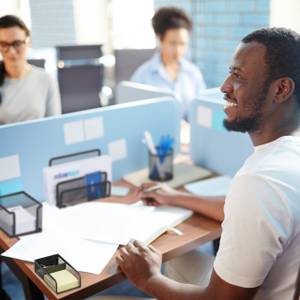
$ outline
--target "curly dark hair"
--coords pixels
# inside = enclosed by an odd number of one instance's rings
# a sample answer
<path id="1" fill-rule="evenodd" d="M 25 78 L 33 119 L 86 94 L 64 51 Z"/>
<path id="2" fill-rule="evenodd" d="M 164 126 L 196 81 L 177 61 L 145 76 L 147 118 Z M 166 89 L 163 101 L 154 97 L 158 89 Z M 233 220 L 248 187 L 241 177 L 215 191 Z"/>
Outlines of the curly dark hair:
<path id="1" fill-rule="evenodd" d="M 242 39 L 242 43 L 257 42 L 263 44 L 266 49 L 265 60 L 268 70 L 268 77 L 266 82 L 271 82 L 281 77 L 289 77 L 294 81 L 295 87 L 294 95 L 296 95 L 298 106 L 300 109 L 300 35 L 292 30 L 281 28 L 277 28 L 262 28 L 251 33 Z"/>
<path id="2" fill-rule="evenodd" d="M 177 29 L 184 28 L 191 32 L 192 28 L 192 22 L 191 20 L 184 11 L 178 8 L 174 7 L 164 7 L 157 10 L 152 19 L 152 26 L 156 35 L 160 37 L 163 37 L 166 31 L 170 29 Z"/>

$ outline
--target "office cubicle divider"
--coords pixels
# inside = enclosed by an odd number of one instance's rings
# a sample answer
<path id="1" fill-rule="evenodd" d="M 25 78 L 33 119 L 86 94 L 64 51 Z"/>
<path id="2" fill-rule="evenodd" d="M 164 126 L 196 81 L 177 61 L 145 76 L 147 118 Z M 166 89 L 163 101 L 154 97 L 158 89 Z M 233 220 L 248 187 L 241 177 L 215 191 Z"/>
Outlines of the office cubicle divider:
<path id="1" fill-rule="evenodd" d="M 46 60 L 44 59 L 28 59 L 28 61 L 27 59 L 28 63 L 33 65 L 44 69 L 45 67 Z"/>
<path id="2" fill-rule="evenodd" d="M 168 92 L 160 88 L 154 86 L 137 83 L 129 81 L 122 81 L 116 86 L 115 93 L 115 101 L 117 104 L 130 102 L 134 101 L 138 101 L 151 98 L 156 98 L 166 96 L 175 96 L 170 92 Z"/>
<path id="3" fill-rule="evenodd" d="M 161 135 L 170 134 L 176 138 L 176 145 L 175 149 L 179 150 L 180 111 L 173 98 L 169 97 L 159 98 L 111 106 L 53 117 L 9 125 L 0 126 L 0 195 L 24 190 L 40 201 L 44 201 L 43 180 L 43 168 L 47 166 L 50 158 L 57 156 L 99 148 L 102 154 L 109 154 L 113 162 L 113 180 L 121 179 L 126 174 L 146 167 L 148 162 L 148 151 L 146 145 L 142 142 L 145 129 L 150 131 L 156 144 Z"/>
<path id="4" fill-rule="evenodd" d="M 216 172 L 222 174 L 233 176 L 243 164 L 246 159 L 253 151 L 253 146 L 248 134 L 228 131 L 223 127 L 223 121 L 225 117 L 225 114 L 223 110 L 224 104 L 223 97 L 219 89 L 214 88 L 206 91 L 200 98 L 192 101 L 189 110 L 189 119 L 191 126 L 191 133 L 190 154 L 192 159 L 195 164 L 203 166 Z"/>

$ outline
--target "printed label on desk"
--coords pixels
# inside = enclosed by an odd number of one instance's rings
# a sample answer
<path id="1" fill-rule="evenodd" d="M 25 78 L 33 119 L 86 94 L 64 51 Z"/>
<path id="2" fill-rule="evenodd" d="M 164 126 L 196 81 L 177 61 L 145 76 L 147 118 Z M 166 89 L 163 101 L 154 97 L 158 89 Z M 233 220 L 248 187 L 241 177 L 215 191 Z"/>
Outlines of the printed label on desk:
<path id="1" fill-rule="evenodd" d="M 84 123 L 85 140 L 91 140 L 103 137 L 104 135 L 103 117 L 99 117 L 97 118 L 93 118 L 85 120 Z"/>
<path id="2" fill-rule="evenodd" d="M 211 128 L 212 126 L 212 109 L 207 107 L 202 106 L 198 106 L 197 111 L 197 121 L 198 125 L 208 128 Z"/>
<path id="3" fill-rule="evenodd" d="M 111 156 L 112 161 L 115 161 L 127 158 L 127 147 L 126 140 L 124 139 L 120 139 L 109 143 L 108 147 L 109 153 L 110 158 Z"/>
<path id="4" fill-rule="evenodd" d="M 84 137 L 83 122 L 81 121 L 76 121 L 74 122 L 69 122 L 64 124 L 64 135 L 65 143 L 66 145 L 78 143 L 84 141 Z"/>

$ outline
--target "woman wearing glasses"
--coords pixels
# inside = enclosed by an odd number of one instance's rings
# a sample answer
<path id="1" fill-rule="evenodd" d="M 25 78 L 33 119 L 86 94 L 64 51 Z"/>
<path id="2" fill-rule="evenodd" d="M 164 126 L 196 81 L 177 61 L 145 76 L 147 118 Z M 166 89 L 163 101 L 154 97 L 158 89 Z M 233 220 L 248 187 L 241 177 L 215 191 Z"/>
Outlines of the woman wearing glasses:
<path id="1" fill-rule="evenodd" d="M 198 68 L 186 59 L 184 58 L 188 45 L 189 37 L 192 27 L 192 23 L 188 16 L 180 9 L 173 7 L 164 7 L 157 10 L 152 19 L 152 26 L 159 42 L 159 51 L 148 61 L 137 69 L 130 80 L 135 82 L 147 84 L 162 88 L 174 94 L 181 105 L 183 117 L 187 119 L 188 103 L 199 96 L 200 91 L 204 90 L 206 86 L 202 75 Z"/>
<path id="2" fill-rule="evenodd" d="M 30 44 L 30 32 L 22 20 L 15 16 L 11 15 L 7 15 L 0 18 L 0 50 L 3 60 L 0 64 L 0 124 L 4 124 L 17 122 L 61 114 L 61 105 L 59 93 L 57 85 L 44 70 L 29 64 L 26 57 Z"/>

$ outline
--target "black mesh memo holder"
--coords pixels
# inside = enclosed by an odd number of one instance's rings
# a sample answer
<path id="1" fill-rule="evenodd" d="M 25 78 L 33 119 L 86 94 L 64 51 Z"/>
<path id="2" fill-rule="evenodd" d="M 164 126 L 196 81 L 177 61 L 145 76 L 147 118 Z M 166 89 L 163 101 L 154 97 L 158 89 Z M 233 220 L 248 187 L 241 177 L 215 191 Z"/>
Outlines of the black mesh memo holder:
<path id="1" fill-rule="evenodd" d="M 56 165 L 70 162 L 78 160 L 85 159 L 93 157 L 100 156 L 101 155 L 101 151 L 98 149 L 93 149 L 85 151 L 79 152 L 78 152 L 65 155 L 54 157 L 49 160 L 49 166 L 53 166 Z"/>
<path id="2" fill-rule="evenodd" d="M 109 197 L 111 193 L 111 182 L 107 180 L 107 172 L 100 172 L 102 178 L 101 182 L 88 183 L 85 176 L 65 181 L 58 183 L 56 187 L 56 196 L 57 206 L 61 208 L 93 200 L 101 198 Z"/>
<path id="3" fill-rule="evenodd" d="M 34 262 L 35 271 L 54 292 L 59 293 L 65 292 L 71 290 L 81 287 L 81 278 L 80 273 L 58 254 L 54 254 L 43 258 L 37 259 Z"/>

